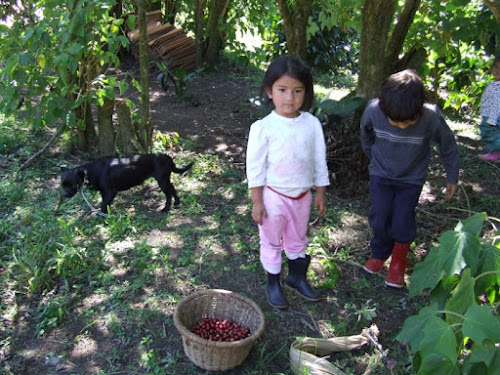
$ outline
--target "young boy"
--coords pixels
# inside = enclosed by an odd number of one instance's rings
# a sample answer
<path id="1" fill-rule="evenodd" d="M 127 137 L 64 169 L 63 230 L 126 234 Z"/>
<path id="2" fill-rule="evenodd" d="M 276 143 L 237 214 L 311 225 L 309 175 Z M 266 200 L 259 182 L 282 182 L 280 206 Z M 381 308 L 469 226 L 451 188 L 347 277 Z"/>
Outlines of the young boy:
<path id="1" fill-rule="evenodd" d="M 407 255 L 410 249 L 410 243 L 415 239 L 417 231 L 415 212 L 421 191 L 427 176 L 432 142 L 437 143 L 447 177 L 447 191 L 446 198 L 450 201 L 457 189 L 459 166 L 459 155 L 454 135 L 446 123 L 437 106 L 426 103 L 427 95 L 422 81 L 415 71 L 409 69 L 390 75 L 382 85 L 379 98 L 371 100 L 367 105 L 361 120 L 361 138 L 363 150 L 369 158 L 370 190 L 372 205 L 369 215 L 369 223 L 373 231 L 373 237 L 370 243 L 373 256 L 365 263 L 364 268 L 370 275 L 379 273 L 387 259 L 392 256 L 385 283 L 389 286 L 399 288 L 404 287 L 404 276 L 407 265 Z"/>

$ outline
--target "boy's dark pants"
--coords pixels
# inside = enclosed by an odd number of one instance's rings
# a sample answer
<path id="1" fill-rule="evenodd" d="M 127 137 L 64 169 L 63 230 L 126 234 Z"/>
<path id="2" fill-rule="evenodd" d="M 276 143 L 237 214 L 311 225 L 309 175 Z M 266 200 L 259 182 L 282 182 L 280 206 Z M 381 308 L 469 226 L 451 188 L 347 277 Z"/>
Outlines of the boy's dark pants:
<path id="1" fill-rule="evenodd" d="M 417 228 L 415 214 L 415 209 L 418 203 L 419 197 L 423 186 L 396 181 L 376 176 L 370 176 L 370 193 L 372 205 L 369 215 L 369 223 L 374 233 L 370 244 L 373 258 L 386 260 L 392 253 L 394 242 L 405 243 L 410 243 L 416 238 Z"/>

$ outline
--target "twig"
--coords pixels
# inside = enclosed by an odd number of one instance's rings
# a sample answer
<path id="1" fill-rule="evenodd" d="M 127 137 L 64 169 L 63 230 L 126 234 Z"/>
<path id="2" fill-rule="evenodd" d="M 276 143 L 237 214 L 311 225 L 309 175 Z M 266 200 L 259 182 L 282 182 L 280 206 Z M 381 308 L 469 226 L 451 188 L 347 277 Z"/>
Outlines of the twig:
<path id="1" fill-rule="evenodd" d="M 320 217 L 318 217 L 320 216 L 316 217 L 313 221 L 309 223 L 309 226 L 313 226 L 314 225 L 319 221 Z"/>
<path id="2" fill-rule="evenodd" d="M 492 162 L 485 160 L 489 165 L 500 170 L 500 168 L 496 162 Z"/>
<path id="3" fill-rule="evenodd" d="M 25 163 L 20 166 L 20 170 L 22 170 L 31 164 L 32 161 L 36 158 L 37 158 L 46 151 L 49 147 L 62 133 L 64 129 L 65 124 L 63 123 L 59 125 L 59 126 L 54 134 L 49 140 L 44 147 L 43 147 L 37 152 L 28 159 Z"/>
<path id="4" fill-rule="evenodd" d="M 378 329 L 376 326 L 372 326 L 371 328 L 363 331 L 362 336 L 366 337 L 371 343 L 375 348 L 378 353 L 377 357 L 374 363 L 370 364 L 362 375 L 369 375 L 377 368 L 379 363 L 382 359 L 386 357 L 389 351 L 388 349 L 384 350 L 382 346 L 379 344 L 377 339 Z M 372 336 L 372 329 L 376 330 Z"/>
<path id="5" fill-rule="evenodd" d="M 316 322 L 316 321 L 309 310 L 307 310 L 308 315 L 312 322 L 315 330 L 319 333 L 321 333 L 321 332 Z"/>
<path id="6" fill-rule="evenodd" d="M 456 211 L 465 212 L 470 214 L 474 214 L 478 213 L 478 212 L 470 210 L 471 209 L 464 209 L 456 207 L 448 207 L 447 210 L 452 210 Z"/>
<path id="7" fill-rule="evenodd" d="M 418 211 L 427 215 L 432 216 L 430 217 L 435 217 L 436 219 L 445 220 L 456 220 L 455 218 L 451 218 L 443 215 L 438 215 L 430 212 L 419 207 L 416 207 L 416 211 Z"/>
<path id="8" fill-rule="evenodd" d="M 347 260 L 335 259 L 334 261 L 336 262 L 345 264 L 353 266 L 360 268 L 364 268 L 362 267 L 364 266 L 357 262 Z"/>
<path id="9" fill-rule="evenodd" d="M 471 211 L 470 203 L 469 201 L 467 193 L 464 187 L 462 186 L 464 185 L 460 185 L 460 187 L 464 194 L 467 202 L 467 206 L 470 213 Z"/>

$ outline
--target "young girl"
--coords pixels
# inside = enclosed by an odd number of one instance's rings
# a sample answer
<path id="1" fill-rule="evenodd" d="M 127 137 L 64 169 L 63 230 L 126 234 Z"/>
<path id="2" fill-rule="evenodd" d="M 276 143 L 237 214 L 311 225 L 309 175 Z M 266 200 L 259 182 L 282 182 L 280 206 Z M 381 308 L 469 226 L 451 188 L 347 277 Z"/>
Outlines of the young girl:
<path id="1" fill-rule="evenodd" d="M 325 191 L 329 183 L 325 142 L 321 124 L 317 118 L 308 112 L 313 102 L 313 80 L 310 68 L 299 58 L 292 56 L 281 56 L 274 60 L 266 71 L 261 91 L 274 103 L 274 110 L 264 118 L 252 124 L 249 134 L 246 163 L 248 183 L 253 204 L 252 217 L 259 227 L 260 243 L 260 260 L 267 275 L 266 292 L 268 301 L 273 307 L 282 308 L 288 307 L 288 301 L 281 287 L 280 278 L 283 250 L 288 258 L 289 272 L 284 285 L 311 301 L 319 301 L 320 295 L 308 285 L 306 275 L 311 259 L 305 252 L 308 243 L 307 230 L 313 196 L 310 189 L 315 185 L 314 207 L 321 216 L 326 212 Z"/>
<path id="2" fill-rule="evenodd" d="M 482 121 L 480 125 L 481 138 L 486 144 L 488 153 L 479 155 L 479 157 L 485 160 L 495 162 L 500 161 L 500 55 L 494 59 L 491 71 L 495 81 L 489 83 L 484 92 L 481 98 L 481 102 L 480 113 L 482 117 Z"/>

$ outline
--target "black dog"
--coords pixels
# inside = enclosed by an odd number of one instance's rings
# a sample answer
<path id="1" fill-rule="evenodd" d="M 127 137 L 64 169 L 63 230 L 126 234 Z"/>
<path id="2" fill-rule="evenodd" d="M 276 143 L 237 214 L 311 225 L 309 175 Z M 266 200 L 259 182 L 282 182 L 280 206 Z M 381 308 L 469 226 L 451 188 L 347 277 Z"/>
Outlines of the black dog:
<path id="1" fill-rule="evenodd" d="M 100 159 L 72 169 L 61 167 L 61 182 L 64 197 L 73 197 L 85 183 L 91 188 L 100 192 L 102 197 L 101 211 L 105 213 L 119 191 L 126 190 L 141 184 L 150 177 L 154 177 L 166 196 L 166 204 L 162 211 L 168 212 L 171 207 L 172 196 L 175 206 L 179 205 L 179 199 L 176 191 L 170 180 L 171 173 L 182 173 L 190 169 L 194 163 L 189 164 L 183 168 L 177 168 L 171 157 L 161 154 L 144 154 L 123 158 L 115 158 L 109 157 Z"/>

